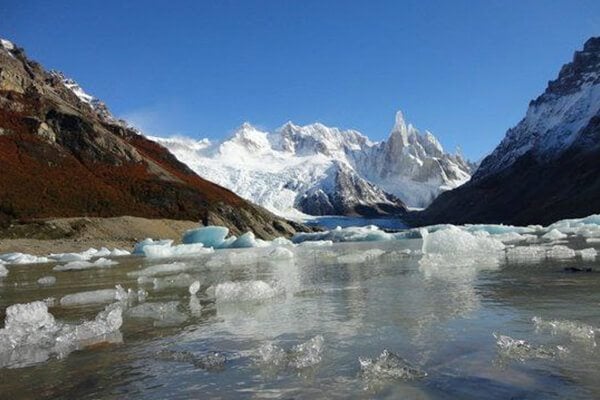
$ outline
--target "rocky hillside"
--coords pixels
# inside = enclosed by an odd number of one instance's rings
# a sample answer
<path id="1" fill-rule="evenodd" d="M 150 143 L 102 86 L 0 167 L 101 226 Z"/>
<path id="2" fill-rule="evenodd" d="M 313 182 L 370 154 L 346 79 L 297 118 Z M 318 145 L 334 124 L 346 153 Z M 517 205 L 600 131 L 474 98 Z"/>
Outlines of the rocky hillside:
<path id="1" fill-rule="evenodd" d="M 600 212 L 600 37 L 594 37 L 586 42 L 582 51 L 577 51 L 572 61 L 562 67 L 556 80 L 551 81 L 543 94 L 531 102 L 525 117 L 513 128 L 508 131 L 506 136 L 494 151 L 484 159 L 470 182 L 459 188 L 441 195 L 427 210 L 415 217 L 420 224 L 427 224 L 444 222 L 457 223 L 477 223 L 546 224 L 560 219 L 584 216 Z"/>
<path id="2" fill-rule="evenodd" d="M 0 48 L 0 224 L 7 225 L 13 221 L 50 217 L 96 216 L 103 217 L 127 215 L 151 218 L 164 218 L 201 221 L 206 224 L 227 225 L 235 234 L 252 229 L 257 235 L 265 238 L 292 232 L 303 227 L 278 218 L 264 209 L 249 203 L 228 190 L 201 178 L 179 161 L 162 146 L 148 139 L 122 121 L 115 120 L 104 104 L 88 95 L 74 82 L 55 72 L 48 72 L 39 64 L 28 59 L 23 50 L 2 39 Z"/>

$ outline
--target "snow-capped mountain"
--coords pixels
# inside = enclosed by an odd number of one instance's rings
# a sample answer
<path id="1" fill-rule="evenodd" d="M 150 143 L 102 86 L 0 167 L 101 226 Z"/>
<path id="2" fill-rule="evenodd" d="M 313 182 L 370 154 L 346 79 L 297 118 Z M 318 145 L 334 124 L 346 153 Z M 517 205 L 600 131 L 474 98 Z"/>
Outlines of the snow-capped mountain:
<path id="1" fill-rule="evenodd" d="M 406 209 L 405 205 L 416 207 L 426 206 L 442 191 L 459 186 L 470 178 L 470 165 L 458 155 L 447 154 L 434 136 L 428 132 L 422 134 L 411 125 L 407 125 L 399 111 L 389 139 L 380 143 L 373 142 L 358 131 L 328 127 L 319 123 L 303 126 L 287 123 L 272 133 L 264 132 L 247 123 L 243 124 L 230 138 L 214 143 L 206 139 L 199 141 L 183 138 L 151 138 L 166 147 L 179 159 L 199 174 L 280 215 L 291 217 L 302 217 L 306 214 L 315 215 L 401 215 Z"/>
<path id="2" fill-rule="evenodd" d="M 426 224 L 446 222 L 457 223 L 509 223 L 517 225 L 535 223 L 547 224 L 560 219 L 583 216 L 600 212 L 600 37 L 594 37 L 586 42 L 582 51 L 575 52 L 572 62 L 563 66 L 556 80 L 551 81 L 543 94 L 531 102 L 524 118 L 513 128 L 509 129 L 504 139 L 489 156 L 485 158 L 469 183 L 455 190 L 445 193 L 433 202 L 427 210 L 418 217 L 420 223 Z"/>
<path id="3" fill-rule="evenodd" d="M 577 139 L 582 130 L 600 110 L 600 40 L 596 38 L 588 41 L 585 45 L 583 51 L 576 52 L 572 62 L 563 66 L 556 80 L 551 81 L 543 94 L 531 102 L 525 116 L 515 127 L 508 130 L 506 136 L 492 154 L 484 159 L 475 177 L 480 178 L 499 171 L 510 166 L 524 154 L 529 152 L 539 160 L 547 160 L 557 157 L 570 147 Z"/>

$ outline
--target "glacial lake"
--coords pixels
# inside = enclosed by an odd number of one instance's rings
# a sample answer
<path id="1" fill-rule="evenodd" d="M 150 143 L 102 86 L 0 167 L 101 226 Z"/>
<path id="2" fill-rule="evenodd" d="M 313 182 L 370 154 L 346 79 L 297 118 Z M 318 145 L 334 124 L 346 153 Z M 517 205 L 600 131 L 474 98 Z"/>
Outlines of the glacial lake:
<path id="1" fill-rule="evenodd" d="M 115 287 L 132 288 L 134 295 L 124 305 L 123 324 L 117 334 L 62 354 L 49 353 L 43 344 L 1 354 L 0 399 L 207 399 L 323 399 L 328 398 L 455 399 L 587 399 L 600 397 L 600 355 L 595 336 L 600 323 L 600 263 L 574 258 L 564 260 L 504 261 L 496 268 L 486 265 L 424 267 L 420 262 L 421 238 L 387 242 L 343 243 L 320 247 L 295 247 L 293 259 L 279 260 L 264 257 L 261 249 L 223 250 L 193 258 L 152 260 L 134 256 L 117 258 L 118 266 L 77 271 L 52 271 L 54 264 L 8 266 L 10 274 L 0 282 L 0 319 L 9 305 L 53 298 L 48 309 L 58 322 L 75 325 L 94 319 L 110 301 L 86 305 L 59 301 L 67 294 Z M 36 280 L 49 274 L 57 278 L 53 286 L 40 286 Z M 575 238 L 568 245 L 575 249 L 591 246 Z M 197 280 L 200 284 L 197 294 L 190 295 L 188 285 Z M 145 269 L 158 264 L 176 265 L 166 268 Z M 146 290 L 147 296 L 136 299 L 138 289 Z"/>

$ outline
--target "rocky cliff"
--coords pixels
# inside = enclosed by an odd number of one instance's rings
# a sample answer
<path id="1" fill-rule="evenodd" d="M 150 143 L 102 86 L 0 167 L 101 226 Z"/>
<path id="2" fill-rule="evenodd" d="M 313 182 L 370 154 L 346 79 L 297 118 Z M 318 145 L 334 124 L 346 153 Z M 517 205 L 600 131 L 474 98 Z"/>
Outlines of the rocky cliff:
<path id="1" fill-rule="evenodd" d="M 46 71 L 41 65 L 27 58 L 23 50 L 3 39 L 0 43 L 0 223 L 5 225 L 13 221 L 49 217 L 97 216 L 102 217 L 128 215 L 152 218 L 164 218 L 201 221 L 206 224 L 227 225 L 236 234 L 252 229 L 261 238 L 291 233 L 304 227 L 279 218 L 262 208 L 249 203 L 228 190 L 201 178 L 160 145 L 148 139 L 122 121 L 115 120 L 103 103 L 86 94 L 77 84 L 59 73 Z"/>

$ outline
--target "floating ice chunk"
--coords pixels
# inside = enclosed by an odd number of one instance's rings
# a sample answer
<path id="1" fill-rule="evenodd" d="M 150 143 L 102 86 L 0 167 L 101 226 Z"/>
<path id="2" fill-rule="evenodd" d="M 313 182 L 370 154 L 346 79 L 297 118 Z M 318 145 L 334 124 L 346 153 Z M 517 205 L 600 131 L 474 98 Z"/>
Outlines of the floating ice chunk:
<path id="1" fill-rule="evenodd" d="M 60 301 L 61 306 L 74 306 L 112 302 L 116 300 L 117 290 L 115 289 L 103 289 L 99 290 L 80 292 L 63 296 Z"/>
<path id="2" fill-rule="evenodd" d="M 290 250 L 286 248 L 282 247 L 277 247 L 272 250 L 270 250 L 267 254 L 268 259 L 271 260 L 289 260 L 294 258 L 294 253 Z"/>
<path id="3" fill-rule="evenodd" d="M 465 230 L 470 233 L 481 232 L 486 232 L 492 235 L 504 235 L 516 233 L 519 234 L 526 234 L 533 233 L 537 230 L 532 227 L 521 227 L 508 225 L 496 224 L 478 224 L 476 225 L 465 225 Z"/>
<path id="4" fill-rule="evenodd" d="M 120 285 L 116 285 L 115 290 L 115 300 L 126 303 L 130 303 L 136 300 L 142 303 L 146 299 L 147 295 L 146 291 L 142 289 L 138 289 L 137 292 L 130 288 L 126 290 Z"/>
<path id="5" fill-rule="evenodd" d="M 7 264 L 28 264 L 47 263 L 53 261 L 46 257 L 40 257 L 33 255 L 22 253 L 16 252 L 10 253 L 0 254 L 0 260 Z"/>
<path id="6" fill-rule="evenodd" d="M 576 254 L 584 260 L 594 260 L 597 256 L 597 250 L 593 248 L 588 248 L 576 251 Z"/>
<path id="7" fill-rule="evenodd" d="M 528 359 L 535 358 L 544 358 L 546 359 L 555 357 L 556 353 L 554 350 L 545 348 L 541 346 L 534 346 L 524 340 L 516 339 L 509 336 L 501 335 L 493 333 L 499 353 L 503 356 L 510 358 L 516 359 L 522 362 Z"/>
<path id="8" fill-rule="evenodd" d="M 292 241 L 286 238 L 282 237 L 277 237 L 271 241 L 271 244 L 277 246 L 292 246 L 294 245 Z"/>
<path id="9" fill-rule="evenodd" d="M 535 317 L 531 318 L 537 330 L 548 330 L 553 334 L 565 334 L 570 336 L 572 340 L 585 342 L 596 348 L 596 343 L 595 339 L 596 329 L 589 325 L 566 320 L 544 320 L 540 317 Z"/>
<path id="10" fill-rule="evenodd" d="M 313 233 L 300 233 L 295 235 L 291 240 L 295 243 L 301 243 L 307 241 L 325 241 L 327 240 L 335 242 L 349 242 L 372 241 L 383 241 L 399 239 L 404 237 L 382 231 L 377 227 L 373 225 L 362 227 L 349 227 L 345 228 L 337 227 L 336 229 L 329 231 Z"/>
<path id="11" fill-rule="evenodd" d="M 527 263 L 536 262 L 540 262 L 546 258 L 546 248 L 539 246 L 519 246 L 506 249 L 506 258 L 509 263 L 519 263 L 523 262 Z"/>
<path id="12" fill-rule="evenodd" d="M 49 255 L 50 258 L 58 262 L 62 262 L 83 261 L 89 260 L 94 257 L 95 257 L 98 252 L 98 250 L 94 248 L 90 248 L 82 252 L 76 253 L 75 252 L 71 253 L 53 253 Z"/>
<path id="13" fill-rule="evenodd" d="M 122 323 L 121 309 L 118 304 L 109 305 L 92 320 L 78 325 L 63 324 L 56 321 L 54 317 L 48 312 L 48 305 L 44 302 L 38 301 L 25 304 L 16 304 L 8 307 L 6 313 L 5 328 L 0 330 L 0 367 L 21 367 L 45 361 L 52 356 L 64 356 L 76 349 L 99 342 L 113 341 L 120 338 L 114 336 L 118 331 Z"/>
<path id="14" fill-rule="evenodd" d="M 288 368 L 297 370 L 312 367 L 320 363 L 322 359 L 322 353 L 324 345 L 324 338 L 320 335 L 318 335 L 303 343 L 295 345 L 290 350 L 285 350 L 280 347 L 270 343 L 262 346 L 258 349 L 258 361 L 265 366 L 279 368 Z"/>
<path id="15" fill-rule="evenodd" d="M 4 263 L 0 263 L 0 278 L 3 278 L 7 276 L 9 272 L 7 268 L 2 264 Z"/>
<path id="16" fill-rule="evenodd" d="M 56 282 L 56 278 L 53 276 L 46 276 L 39 278 L 37 281 L 38 285 L 43 286 L 51 286 L 55 284 Z"/>
<path id="17" fill-rule="evenodd" d="M 186 231 L 182 238 L 182 243 L 187 244 L 195 244 L 200 243 L 207 247 L 220 248 L 222 247 L 229 232 L 228 228 L 220 226 L 207 226 Z"/>
<path id="18" fill-rule="evenodd" d="M 100 268 L 107 267 L 118 264 L 118 262 L 101 257 L 96 260 L 92 262 L 88 261 L 72 261 L 64 265 L 59 265 L 54 267 L 53 270 L 56 271 L 82 270 L 93 268 Z"/>
<path id="19" fill-rule="evenodd" d="M 588 243 L 600 243 L 600 238 L 587 238 L 586 241 Z"/>
<path id="20" fill-rule="evenodd" d="M 378 249 L 370 249 L 365 251 L 360 252 L 341 255 L 336 258 L 339 263 L 362 263 L 376 259 L 386 253 L 384 250 Z"/>
<path id="21" fill-rule="evenodd" d="M 212 248 L 205 248 L 202 243 L 197 243 L 193 244 L 183 244 L 174 246 L 168 245 L 147 245 L 143 247 L 143 252 L 145 256 L 149 258 L 180 257 L 187 257 L 210 253 L 214 252 Z"/>
<path id="22" fill-rule="evenodd" d="M 299 243 L 299 246 L 304 247 L 328 247 L 333 245 L 333 241 L 329 240 L 316 240 L 314 241 L 306 241 Z"/>
<path id="23" fill-rule="evenodd" d="M 122 249 L 115 248 L 114 247 L 112 251 L 105 247 L 103 247 L 97 251 L 93 256 L 94 257 L 117 257 L 126 256 L 131 254 L 130 252 Z"/>
<path id="24" fill-rule="evenodd" d="M 170 246 L 173 242 L 174 241 L 169 239 L 165 240 L 154 240 L 150 238 L 147 238 L 135 244 L 134 247 L 132 254 L 136 254 L 143 255 L 145 251 L 143 251 L 146 246 L 154 245 L 165 246 Z"/>
<path id="25" fill-rule="evenodd" d="M 559 240 L 567 238 L 567 235 L 563 233 L 556 229 L 552 229 L 541 237 L 543 239 L 551 241 Z"/>
<path id="26" fill-rule="evenodd" d="M 194 281 L 189 287 L 189 292 L 192 296 L 197 294 L 200 288 L 200 282 L 198 281 Z"/>
<path id="27" fill-rule="evenodd" d="M 171 302 L 158 303 L 154 302 L 150 303 L 144 303 L 131 308 L 127 310 L 126 315 L 132 318 L 141 318 L 154 320 L 160 326 L 166 326 L 179 325 L 187 320 L 187 316 L 178 310 L 179 302 L 177 301 L 169 301 Z"/>
<path id="28" fill-rule="evenodd" d="M 536 237 L 533 235 L 523 235 L 516 232 L 507 232 L 509 233 L 497 234 L 499 235 L 494 235 L 494 238 L 506 244 L 509 243 L 514 243 L 522 241 L 527 240 L 532 237 Z"/>
<path id="29" fill-rule="evenodd" d="M 207 291 L 214 294 L 217 302 L 238 302 L 261 301 L 267 300 L 281 295 L 285 292 L 283 289 L 259 280 L 252 281 L 232 282 L 230 281 L 222 283 L 215 286 L 211 286 Z"/>
<path id="30" fill-rule="evenodd" d="M 407 361 L 396 354 L 385 349 L 376 359 L 366 358 L 359 358 L 359 362 L 361 370 L 361 374 L 368 379 L 391 379 L 410 380 L 423 378 L 427 376 L 427 373 L 413 366 Z"/>
<path id="31" fill-rule="evenodd" d="M 454 226 L 450 226 L 445 229 L 439 230 L 435 232 L 427 234 L 423 239 L 422 252 L 425 254 L 441 254 L 453 256 L 469 256 L 473 257 L 486 256 L 495 256 L 505 248 L 504 244 L 492 237 L 476 235 L 464 231 Z"/>
<path id="32" fill-rule="evenodd" d="M 190 269 L 190 265 L 180 262 L 174 262 L 167 264 L 159 264 L 148 267 L 138 271 L 133 271 L 128 273 L 128 276 L 141 277 L 151 277 L 156 276 L 167 275 L 182 272 Z"/>
<path id="33" fill-rule="evenodd" d="M 573 258 L 577 255 L 574 250 L 566 246 L 562 245 L 556 245 L 548 249 L 546 253 L 546 257 L 550 259 L 564 259 Z"/>
<path id="34" fill-rule="evenodd" d="M 234 241 L 228 245 L 229 248 L 247 248 L 262 247 L 266 247 L 271 245 L 271 243 L 260 239 L 256 238 L 253 232 L 246 232 Z"/>

